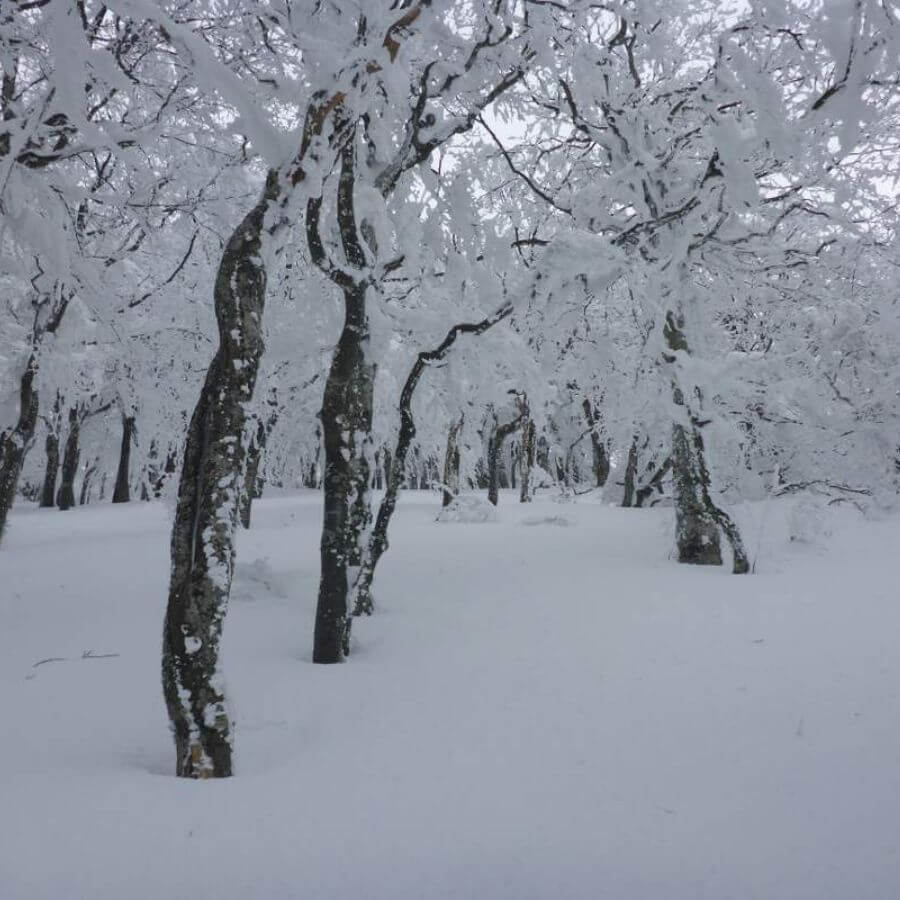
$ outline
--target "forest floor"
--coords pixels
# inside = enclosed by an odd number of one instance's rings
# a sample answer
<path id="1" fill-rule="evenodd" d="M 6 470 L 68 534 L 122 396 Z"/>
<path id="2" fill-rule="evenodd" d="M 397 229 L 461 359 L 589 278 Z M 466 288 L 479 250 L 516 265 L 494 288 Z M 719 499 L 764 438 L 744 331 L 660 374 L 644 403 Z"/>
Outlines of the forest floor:
<path id="1" fill-rule="evenodd" d="M 788 541 L 789 500 L 742 511 L 756 575 L 677 565 L 670 557 L 671 509 L 625 510 L 594 502 L 518 504 L 507 491 L 496 523 L 436 523 L 436 496 L 404 495 L 376 584 L 378 610 L 355 627 L 353 655 L 344 666 L 313 666 L 309 658 L 317 583 L 320 497 L 312 492 L 272 497 L 255 504 L 253 528 L 241 535 L 233 601 L 226 624 L 223 660 L 236 722 L 236 778 L 210 784 L 176 780 L 159 679 L 160 637 L 167 586 L 168 511 L 161 503 L 90 507 L 62 513 L 21 506 L 14 514 L 0 561 L 0 893 L 3 900 L 433 900 L 895 900 L 900 894 L 900 610 L 897 570 L 900 518 L 869 521 L 846 511 L 808 542 Z"/>

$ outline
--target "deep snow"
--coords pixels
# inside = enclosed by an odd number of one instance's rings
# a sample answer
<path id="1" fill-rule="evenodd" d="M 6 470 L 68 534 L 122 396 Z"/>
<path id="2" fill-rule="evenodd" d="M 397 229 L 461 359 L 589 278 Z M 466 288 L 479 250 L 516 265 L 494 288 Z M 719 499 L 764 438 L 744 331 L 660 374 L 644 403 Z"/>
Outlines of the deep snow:
<path id="1" fill-rule="evenodd" d="M 614 509 L 595 502 L 517 504 L 511 491 L 502 497 L 498 523 L 437 523 L 435 495 L 404 495 L 376 583 L 377 615 L 356 625 L 354 654 L 345 666 L 320 667 L 309 662 L 318 564 L 319 496 L 309 493 L 265 499 L 255 505 L 253 530 L 241 536 L 233 602 L 226 625 L 224 664 L 237 724 L 236 778 L 198 784 L 171 778 L 174 757 L 159 684 L 159 649 L 167 576 L 168 512 L 161 504 L 95 506 L 62 513 L 24 507 L 14 512 L 0 567 L 0 899 L 175 900 L 319 900 L 543 900 L 893 900 L 900 895 L 900 592 L 897 587 L 898 518 L 869 522 L 849 513 L 835 518 L 834 534 L 809 545 L 787 541 L 788 502 L 744 511 L 747 543 L 759 562 L 754 576 L 679 566 L 668 557 L 671 511 Z"/>

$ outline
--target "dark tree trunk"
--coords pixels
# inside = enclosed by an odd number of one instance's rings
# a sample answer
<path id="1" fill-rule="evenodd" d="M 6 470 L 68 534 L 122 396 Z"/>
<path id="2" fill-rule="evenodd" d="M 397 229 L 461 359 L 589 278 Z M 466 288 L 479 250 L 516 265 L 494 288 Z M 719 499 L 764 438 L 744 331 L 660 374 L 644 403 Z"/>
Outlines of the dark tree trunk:
<path id="1" fill-rule="evenodd" d="M 171 577 L 163 639 L 162 672 L 163 691 L 175 739 L 177 776 L 197 778 L 226 777 L 232 773 L 232 727 L 225 700 L 219 661 L 219 649 L 234 568 L 235 540 L 246 460 L 244 441 L 247 406 L 252 398 L 263 348 L 262 323 L 266 286 L 266 272 L 263 247 L 266 213 L 280 192 L 276 173 L 269 174 L 263 196 L 230 237 L 219 266 L 213 294 L 220 340 L 188 428 L 171 541 Z"/>
<path id="2" fill-rule="evenodd" d="M 79 494 L 79 505 L 85 505 L 89 500 L 91 484 L 99 464 L 99 459 L 95 459 L 93 463 L 85 470 Z"/>
<path id="3" fill-rule="evenodd" d="M 739 531 L 730 516 L 713 502 L 710 493 L 710 479 L 701 430 L 702 424 L 692 412 L 681 388 L 673 378 L 673 399 L 675 406 L 683 409 L 686 422 L 676 422 L 673 426 L 671 459 L 673 478 L 673 495 L 676 517 L 676 541 L 680 563 L 705 565 L 722 565 L 719 529 L 726 535 L 733 552 L 733 572 L 742 575 L 750 570 Z M 668 349 L 673 353 L 690 351 L 683 331 L 683 322 L 670 311 L 666 315 L 664 334 Z M 676 356 L 667 354 L 663 356 L 667 363 L 674 363 Z"/>
<path id="4" fill-rule="evenodd" d="M 459 481 L 461 457 L 459 446 L 459 436 L 464 424 L 464 418 L 460 417 L 458 421 L 451 423 L 448 433 L 443 475 L 443 483 L 442 506 L 447 507 L 459 493 Z"/>
<path id="5" fill-rule="evenodd" d="M 633 507 L 635 500 L 635 483 L 637 474 L 638 458 L 637 438 L 635 435 L 632 440 L 628 453 L 624 478 L 624 488 L 622 506 L 628 508 Z"/>
<path id="6" fill-rule="evenodd" d="M 56 484 L 59 470 L 59 436 L 51 430 L 47 434 L 45 443 L 46 461 L 46 467 L 40 502 L 40 507 L 49 508 L 55 505 Z"/>
<path id="7" fill-rule="evenodd" d="M 366 286 L 354 284 L 344 289 L 345 320 L 325 386 L 321 418 L 325 453 L 323 529 L 320 548 L 321 574 L 314 634 L 313 661 L 317 663 L 338 663 L 344 657 L 348 596 L 348 566 L 360 564 L 362 534 L 370 519 L 368 504 L 369 465 L 367 457 L 372 422 L 375 367 L 367 359 L 369 339 L 366 312 Z"/>
<path id="8" fill-rule="evenodd" d="M 69 509 L 75 505 L 74 481 L 77 475 L 80 453 L 80 434 L 81 418 L 77 405 L 69 408 L 68 419 L 68 431 L 61 470 L 61 478 L 60 485 L 57 495 L 57 505 L 59 509 L 64 511 Z"/>
<path id="9" fill-rule="evenodd" d="M 501 453 L 505 442 L 508 437 L 520 428 L 527 415 L 527 409 L 523 409 L 514 419 L 507 423 L 500 424 L 495 417 L 488 443 L 488 501 L 496 506 L 499 500 L 499 492 L 501 472 Z"/>
<path id="10" fill-rule="evenodd" d="M 432 350 L 420 352 L 404 384 L 399 403 L 400 427 L 386 487 L 353 589 L 354 599 L 352 615 L 371 614 L 374 608 L 371 588 L 377 563 L 388 548 L 388 529 L 404 477 L 407 456 L 416 432 L 412 409 L 412 401 L 422 374 L 428 365 L 443 360 L 460 334 L 481 334 L 510 314 L 513 307 L 504 305 L 491 316 L 477 323 L 463 323 L 452 327 L 439 346 Z M 349 653 L 349 640 L 351 617 L 347 617 L 344 635 L 344 651 Z M 454 448 L 458 454 L 458 437 L 463 425 L 462 418 L 450 428 L 457 430 Z M 451 444 L 448 437 L 448 453 Z"/>
<path id="11" fill-rule="evenodd" d="M 585 398 L 582 405 L 587 423 L 590 429 L 590 437 L 592 446 L 593 470 L 597 487 L 604 487 L 608 478 L 610 470 L 610 460 L 606 445 L 603 440 L 601 432 L 601 422 L 599 412 L 591 404 L 589 400 Z"/>
<path id="12" fill-rule="evenodd" d="M 699 434 L 691 432 L 683 425 L 677 424 L 673 426 L 672 445 L 673 473 L 673 495 L 676 517 L 676 538 L 679 562 L 702 565 L 722 565 L 722 560 L 718 525 L 704 501 L 703 481 L 705 476 L 705 467 L 702 463 L 702 444 L 698 444 Z"/>
<path id="13" fill-rule="evenodd" d="M 0 436 L 0 540 L 2 540 L 9 513 L 12 508 L 25 457 L 33 439 L 38 417 L 38 395 L 34 382 L 37 372 L 37 361 L 35 355 L 30 355 L 20 381 L 20 400 L 18 420 L 13 429 Z"/>
<path id="14" fill-rule="evenodd" d="M 534 422 L 529 418 L 523 423 L 521 445 L 519 457 L 520 481 L 520 502 L 532 502 L 531 481 L 531 471 L 534 465 L 536 428 Z"/>
<path id="15" fill-rule="evenodd" d="M 151 440 L 147 458 L 147 463 L 142 475 L 140 482 L 140 498 L 141 502 L 150 502 L 150 495 L 151 485 L 155 483 L 160 476 L 158 461 L 158 445 L 155 438 Z"/>
<path id="16" fill-rule="evenodd" d="M 372 481 L 371 485 L 372 489 L 380 491 L 384 488 L 383 469 L 381 460 L 382 452 L 380 449 L 375 451 L 374 456 Z"/>
<path id="17" fill-rule="evenodd" d="M 262 496 L 263 485 L 261 465 L 269 430 L 263 420 L 257 419 L 257 427 L 247 449 L 247 460 L 241 506 L 241 524 L 244 529 L 249 529 L 251 521 L 252 502 Z"/>
<path id="18" fill-rule="evenodd" d="M 168 482 L 174 475 L 177 471 L 177 448 L 173 446 L 168 450 L 163 471 L 152 484 L 152 494 L 155 499 L 159 499 L 162 495 Z"/>
<path id="19" fill-rule="evenodd" d="M 135 416 L 122 416 L 123 431 L 121 441 L 119 462 L 112 500 L 113 503 L 124 503 L 130 501 L 130 489 L 129 474 L 131 447 L 135 426 Z"/>
<path id="20" fill-rule="evenodd" d="M 392 452 L 389 447 L 385 446 L 383 452 L 383 472 L 385 488 L 386 489 L 391 477 L 392 465 Z"/>
<path id="21" fill-rule="evenodd" d="M 653 493 L 655 492 L 661 495 L 663 492 L 663 481 L 665 477 L 672 468 L 672 459 L 670 454 L 655 471 L 652 471 L 652 463 L 649 468 L 652 473 L 646 483 L 640 487 L 635 491 L 636 501 L 635 505 L 640 508 Z"/>

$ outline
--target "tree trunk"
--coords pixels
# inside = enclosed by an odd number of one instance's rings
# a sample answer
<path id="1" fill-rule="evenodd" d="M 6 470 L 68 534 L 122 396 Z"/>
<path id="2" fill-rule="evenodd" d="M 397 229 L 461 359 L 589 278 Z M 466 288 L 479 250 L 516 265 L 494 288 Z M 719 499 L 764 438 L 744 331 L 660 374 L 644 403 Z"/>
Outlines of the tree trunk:
<path id="1" fill-rule="evenodd" d="M 591 404 L 589 400 L 585 398 L 582 405 L 587 423 L 590 429 L 590 437 L 592 446 L 593 470 L 596 482 L 596 487 L 604 487 L 608 478 L 610 470 L 610 460 L 606 445 L 603 440 L 600 428 L 601 421 L 599 413 Z"/>
<path id="2" fill-rule="evenodd" d="M 353 586 L 354 596 L 352 616 L 372 613 L 374 606 L 371 590 L 375 569 L 381 557 L 388 547 L 388 528 L 403 480 L 408 452 L 417 431 L 412 412 L 412 400 L 423 371 L 429 365 L 444 359 L 460 334 L 480 335 L 510 314 L 513 308 L 505 304 L 491 316 L 477 323 L 462 323 L 451 328 L 442 342 L 433 350 L 420 352 L 404 383 L 399 403 L 400 427 L 384 494 Z M 453 463 L 453 450 L 458 454 L 458 437 L 463 425 L 463 417 L 450 428 L 457 431 L 452 441 L 448 438 L 448 456 Z M 344 637 L 344 651 L 349 653 L 349 637 L 352 618 L 347 616 Z"/>
<path id="3" fill-rule="evenodd" d="M 116 480 L 112 499 L 112 503 L 124 503 L 130 501 L 130 491 L 129 474 L 131 447 L 135 426 L 135 416 L 122 416 L 123 431 L 120 449 L 120 454 Z"/>
<path id="4" fill-rule="evenodd" d="M 702 424 L 692 412 L 677 381 L 673 378 L 673 401 L 675 406 L 683 408 L 686 421 L 673 424 L 672 447 L 673 496 L 676 515 L 676 543 L 678 548 L 679 562 L 704 565 L 722 565 L 719 528 L 725 533 L 733 552 L 733 573 L 743 574 L 749 571 L 749 564 L 737 526 L 725 511 L 716 506 L 710 495 L 710 478 L 701 431 Z M 673 355 L 664 355 L 665 362 L 672 364 L 678 351 L 689 353 L 689 347 L 683 332 L 683 321 L 672 312 L 667 312 L 664 330 L 666 344 Z"/>
<path id="5" fill-rule="evenodd" d="M 89 499 L 92 480 L 94 475 L 97 470 L 99 463 L 99 457 L 85 470 L 79 495 L 79 505 L 85 505 Z"/>
<path id="6" fill-rule="evenodd" d="M 19 416 L 15 426 L 11 431 L 0 436 L 0 540 L 2 540 L 9 513 L 12 508 L 25 456 L 33 439 L 38 417 L 38 395 L 34 382 L 37 372 L 37 361 L 35 355 L 30 355 L 20 381 L 20 395 Z"/>
<path id="7" fill-rule="evenodd" d="M 59 509 L 64 511 L 69 509 L 75 505 L 74 483 L 77 475 L 80 453 L 80 428 L 81 424 L 78 405 L 69 408 L 68 419 L 68 431 L 61 470 L 61 480 L 59 489 L 57 493 L 57 505 Z"/>
<path id="8" fill-rule="evenodd" d="M 531 481 L 531 471 L 534 465 L 536 428 L 534 422 L 530 418 L 525 421 L 523 426 L 520 452 L 519 457 L 520 479 L 520 502 L 532 502 Z"/>
<path id="9" fill-rule="evenodd" d="M 501 470 L 501 454 L 505 440 L 519 428 L 526 417 L 527 412 L 521 411 L 518 416 L 508 423 L 500 424 L 494 418 L 494 425 L 488 443 L 488 499 L 494 506 L 498 505 Z"/>
<path id="10" fill-rule="evenodd" d="M 702 446 L 696 443 L 699 434 L 688 433 L 688 428 L 676 423 L 673 427 L 672 444 L 673 474 L 673 495 L 676 517 L 676 538 L 679 562 L 683 563 L 705 565 L 722 565 L 722 560 L 718 527 L 704 501 L 702 484 L 703 470 L 701 458 Z"/>
<path id="11" fill-rule="evenodd" d="M 443 483 L 442 506 L 447 507 L 459 493 L 459 479 L 461 458 L 459 447 L 459 436 L 464 424 L 464 417 L 461 416 L 459 420 L 451 424 L 449 428 L 443 474 Z"/>
<path id="12" fill-rule="evenodd" d="M 652 495 L 655 490 L 660 496 L 663 492 L 663 480 L 670 470 L 672 466 L 672 459 L 670 454 L 650 477 L 647 482 L 635 491 L 636 501 L 635 505 L 639 508 L 642 507 L 646 500 Z M 648 470 L 652 470 L 652 462 Z"/>
<path id="13" fill-rule="evenodd" d="M 55 504 L 56 485 L 59 468 L 59 436 L 51 430 L 47 434 L 45 443 L 46 461 L 46 467 L 40 502 L 40 508 L 52 508 Z"/>
<path id="14" fill-rule="evenodd" d="M 359 566 L 362 554 L 361 539 L 371 517 L 368 504 L 369 462 L 367 457 L 372 422 L 375 367 L 367 358 L 369 340 L 366 310 L 366 284 L 362 283 L 345 287 L 345 321 L 326 382 L 321 413 L 325 454 L 323 529 L 320 548 L 321 574 L 314 633 L 313 662 L 318 663 L 338 663 L 344 657 L 348 594 L 348 566 Z"/>
<path id="15" fill-rule="evenodd" d="M 261 199 L 229 238 L 219 266 L 213 294 L 220 339 L 188 428 L 171 541 L 171 577 L 163 638 L 162 671 L 163 691 L 175 739 L 177 776 L 196 778 L 226 777 L 232 774 L 232 727 L 225 700 L 218 652 L 230 593 L 235 558 L 235 537 L 246 462 L 245 435 L 246 409 L 252 398 L 263 348 L 262 323 L 266 286 L 266 273 L 263 245 L 266 213 L 279 194 L 278 175 L 270 173 Z"/>
<path id="16" fill-rule="evenodd" d="M 638 459 L 637 436 L 634 436 L 630 445 L 627 459 L 624 480 L 624 490 L 622 503 L 622 507 L 630 508 L 634 505 L 635 497 L 635 482 L 637 473 Z"/>
<path id="17" fill-rule="evenodd" d="M 262 496 L 262 487 L 260 467 L 266 441 L 266 429 L 264 424 L 261 420 L 257 420 L 257 427 L 247 449 L 247 461 L 245 473 L 240 516 L 242 526 L 245 530 L 250 528 L 251 520 L 252 502 Z"/>

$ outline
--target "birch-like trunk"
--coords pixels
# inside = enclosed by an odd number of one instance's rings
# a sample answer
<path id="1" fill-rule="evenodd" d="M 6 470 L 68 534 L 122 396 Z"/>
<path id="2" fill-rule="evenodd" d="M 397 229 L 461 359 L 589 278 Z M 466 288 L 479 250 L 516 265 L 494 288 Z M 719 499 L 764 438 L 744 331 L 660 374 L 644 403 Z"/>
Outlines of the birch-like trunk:
<path id="1" fill-rule="evenodd" d="M 162 666 L 163 690 L 175 740 L 177 776 L 196 778 L 225 777 L 232 774 L 232 727 L 226 704 L 218 651 L 232 583 L 237 528 L 246 459 L 245 426 L 263 349 L 262 320 L 267 285 L 263 248 L 266 212 L 279 193 L 277 176 L 270 172 L 262 198 L 239 225 L 227 243 L 218 271 L 213 295 L 220 340 L 188 428 L 171 541 L 171 579 L 164 627 Z"/>

